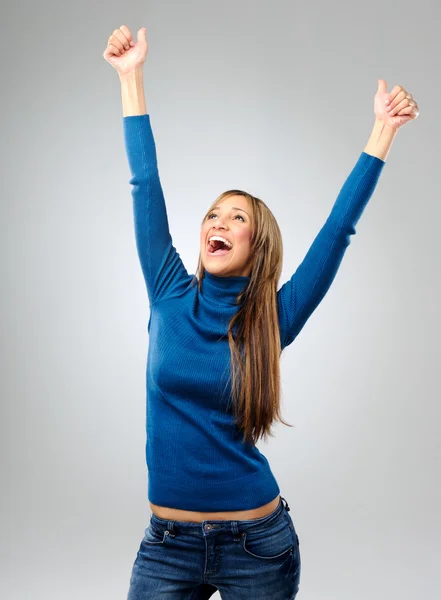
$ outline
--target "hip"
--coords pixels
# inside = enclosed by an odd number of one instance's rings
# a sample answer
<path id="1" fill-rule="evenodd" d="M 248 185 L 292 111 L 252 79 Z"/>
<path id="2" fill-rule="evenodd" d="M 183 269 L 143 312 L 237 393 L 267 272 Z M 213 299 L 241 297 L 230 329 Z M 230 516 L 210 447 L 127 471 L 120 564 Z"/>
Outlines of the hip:
<path id="1" fill-rule="evenodd" d="M 167 520 L 174 520 L 184 522 L 202 523 L 207 520 L 247 520 L 258 519 L 270 515 L 278 507 L 280 500 L 280 493 L 273 500 L 263 506 L 248 510 L 211 512 L 203 512 L 184 510 L 160 506 L 149 502 L 151 511 L 155 515 L 159 518 Z"/>
<path id="2" fill-rule="evenodd" d="M 293 600 L 298 593 L 301 567 L 299 541 L 292 519 L 288 513 L 289 507 L 285 499 L 279 496 L 279 503 L 275 511 L 264 517 L 248 520 L 206 520 L 202 523 L 162 519 L 153 514 L 145 531 L 133 568 L 130 583 L 129 600 L 161 596 L 175 600 L 192 598 L 199 600 L 206 600 L 218 590 L 224 600 L 248 600 L 252 598 L 270 598 L 274 600 Z"/>

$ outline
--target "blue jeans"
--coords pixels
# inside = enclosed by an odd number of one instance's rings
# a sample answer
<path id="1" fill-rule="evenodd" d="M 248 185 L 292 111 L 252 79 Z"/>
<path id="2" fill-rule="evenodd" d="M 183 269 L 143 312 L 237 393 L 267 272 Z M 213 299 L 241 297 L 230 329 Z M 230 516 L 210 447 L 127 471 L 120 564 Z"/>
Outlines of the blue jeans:
<path id="1" fill-rule="evenodd" d="M 288 513 L 290 509 L 285 499 L 281 498 L 278 507 L 266 517 L 250 520 L 213 520 L 200 523 L 166 520 L 151 514 L 150 523 L 145 532 L 133 566 L 127 600 L 207 600 L 218 590 L 222 600 L 293 600 L 298 593 L 301 567 L 299 541 L 292 519 Z"/>

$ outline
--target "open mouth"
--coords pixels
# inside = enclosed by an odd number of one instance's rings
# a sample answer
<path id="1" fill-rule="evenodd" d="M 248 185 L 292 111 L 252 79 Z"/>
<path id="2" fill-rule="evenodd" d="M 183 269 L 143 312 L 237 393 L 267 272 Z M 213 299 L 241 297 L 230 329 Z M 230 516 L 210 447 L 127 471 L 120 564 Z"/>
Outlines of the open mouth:
<path id="1" fill-rule="evenodd" d="M 226 244 L 220 240 L 213 240 L 208 242 L 207 249 L 207 254 L 211 256 L 220 256 L 228 254 L 232 249 L 232 247 L 230 247 Z"/>

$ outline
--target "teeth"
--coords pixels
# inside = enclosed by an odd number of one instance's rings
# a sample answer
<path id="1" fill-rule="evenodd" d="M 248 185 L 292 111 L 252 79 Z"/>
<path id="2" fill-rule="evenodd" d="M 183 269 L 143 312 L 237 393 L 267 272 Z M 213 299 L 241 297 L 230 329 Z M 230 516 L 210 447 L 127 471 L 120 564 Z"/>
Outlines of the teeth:
<path id="1" fill-rule="evenodd" d="M 231 242 L 220 236 L 214 235 L 209 238 L 210 243 L 213 240 L 218 240 L 223 242 L 228 246 L 231 248 L 233 246 Z"/>

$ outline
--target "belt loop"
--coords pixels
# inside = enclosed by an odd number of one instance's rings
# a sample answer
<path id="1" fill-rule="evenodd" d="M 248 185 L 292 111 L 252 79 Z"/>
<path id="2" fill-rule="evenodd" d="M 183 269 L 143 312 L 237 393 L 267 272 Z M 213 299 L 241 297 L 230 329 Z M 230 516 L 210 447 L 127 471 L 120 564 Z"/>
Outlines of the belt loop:
<path id="1" fill-rule="evenodd" d="M 231 521 L 231 527 L 233 534 L 233 538 L 235 542 L 240 541 L 239 529 L 238 528 L 237 521 Z"/>
<path id="2" fill-rule="evenodd" d="M 285 498 L 281 497 L 281 500 L 284 505 L 286 510 L 289 511 L 290 511 L 290 508 Z"/>
<path id="3" fill-rule="evenodd" d="M 171 537 L 175 537 L 176 535 L 174 531 L 174 521 L 172 520 L 168 520 L 167 524 L 167 528 Z"/>

